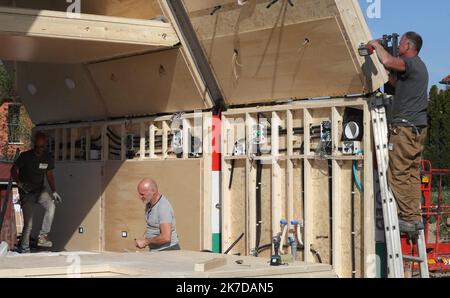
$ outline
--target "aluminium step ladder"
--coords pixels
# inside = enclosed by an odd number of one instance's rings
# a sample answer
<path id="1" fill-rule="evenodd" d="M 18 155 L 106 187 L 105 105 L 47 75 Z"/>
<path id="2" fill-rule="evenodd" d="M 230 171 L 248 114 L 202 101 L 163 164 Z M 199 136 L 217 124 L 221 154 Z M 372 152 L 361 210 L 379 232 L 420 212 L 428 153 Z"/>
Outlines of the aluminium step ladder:
<path id="1" fill-rule="evenodd" d="M 420 275 L 423 278 L 429 278 L 428 264 L 425 241 L 424 233 L 423 229 L 418 231 L 416 239 L 418 256 L 408 256 L 402 254 L 401 235 L 399 227 L 397 208 L 397 204 L 393 194 L 390 189 L 388 183 L 387 172 L 389 165 L 388 129 L 385 105 L 390 98 L 383 94 L 378 94 L 370 100 L 370 109 L 371 113 L 377 162 L 383 213 L 386 242 L 387 255 L 388 275 L 389 278 L 402 278 L 405 276 L 404 265 L 404 261 L 419 263 Z"/>

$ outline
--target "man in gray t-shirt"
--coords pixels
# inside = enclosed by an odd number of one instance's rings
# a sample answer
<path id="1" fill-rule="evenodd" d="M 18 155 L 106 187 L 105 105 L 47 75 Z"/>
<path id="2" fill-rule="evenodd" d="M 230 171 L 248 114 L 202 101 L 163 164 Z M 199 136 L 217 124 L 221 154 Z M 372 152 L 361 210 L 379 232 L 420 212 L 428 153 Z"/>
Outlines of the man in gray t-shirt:
<path id="1" fill-rule="evenodd" d="M 179 250 L 180 248 L 176 228 L 176 223 L 173 209 L 170 203 L 165 196 L 159 193 L 157 185 L 155 181 L 146 177 L 138 185 L 138 192 L 142 201 L 145 203 L 145 218 L 147 225 L 147 229 L 143 239 L 136 239 L 136 247 L 141 249 L 148 246 L 150 250 L 160 251 L 167 250 Z"/>
<path id="2" fill-rule="evenodd" d="M 423 228 L 420 203 L 421 197 L 421 186 L 420 169 L 421 157 L 427 133 L 428 84 L 429 78 L 426 66 L 418 55 L 423 45 L 423 41 L 420 35 L 414 32 L 407 32 L 402 36 L 399 46 L 400 57 L 392 57 L 377 40 L 370 43 L 375 49 L 378 57 L 382 64 L 391 72 L 390 79 L 390 84 L 396 87 L 393 108 L 393 114 L 389 142 L 389 170 L 388 174 L 390 187 L 396 199 L 398 210 L 400 231 L 411 233 Z"/>

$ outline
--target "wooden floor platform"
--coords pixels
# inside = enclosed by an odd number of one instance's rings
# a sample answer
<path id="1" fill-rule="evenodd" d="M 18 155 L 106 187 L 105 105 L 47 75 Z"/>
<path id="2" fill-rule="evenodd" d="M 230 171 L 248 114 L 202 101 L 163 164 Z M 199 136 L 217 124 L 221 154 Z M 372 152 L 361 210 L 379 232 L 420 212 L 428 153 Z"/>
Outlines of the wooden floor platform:
<path id="1" fill-rule="evenodd" d="M 331 278 L 336 276 L 329 264 L 309 264 L 301 262 L 297 262 L 277 267 L 269 266 L 267 258 L 246 257 L 206 253 L 190 251 L 169 251 L 164 252 L 120 253 L 95 253 L 85 252 L 43 253 L 15 255 L 0 258 L 0 277 L 125 277 L 152 277 L 175 278 L 207 278 L 264 277 L 288 278 L 309 277 L 324 277 Z"/>

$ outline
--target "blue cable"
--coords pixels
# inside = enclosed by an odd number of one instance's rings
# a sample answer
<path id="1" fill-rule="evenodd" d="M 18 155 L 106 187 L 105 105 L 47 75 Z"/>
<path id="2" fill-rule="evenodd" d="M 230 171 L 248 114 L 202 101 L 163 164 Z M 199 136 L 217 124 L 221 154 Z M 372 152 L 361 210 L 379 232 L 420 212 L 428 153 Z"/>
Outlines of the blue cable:
<path id="1" fill-rule="evenodd" d="M 361 192 L 365 191 L 363 189 L 363 187 L 357 175 L 357 163 L 356 159 L 353 163 L 353 174 L 355 181 L 355 183 L 359 191 Z M 360 152 L 356 152 L 356 154 L 363 154 L 363 151 L 358 151 Z"/>

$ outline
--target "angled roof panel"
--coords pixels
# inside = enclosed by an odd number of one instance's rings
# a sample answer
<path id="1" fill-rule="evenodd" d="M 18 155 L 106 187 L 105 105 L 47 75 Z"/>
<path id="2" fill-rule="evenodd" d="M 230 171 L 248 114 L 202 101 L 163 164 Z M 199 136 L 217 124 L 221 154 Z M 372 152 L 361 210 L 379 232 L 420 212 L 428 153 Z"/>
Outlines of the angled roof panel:
<path id="1" fill-rule="evenodd" d="M 386 72 L 376 58 L 370 57 L 365 59 L 358 56 L 357 49 L 361 42 L 367 42 L 372 38 L 359 6 L 356 0 L 292 0 L 293 6 L 286 1 L 279 1 L 268 8 L 268 1 L 259 0 L 249 1 L 242 6 L 231 0 L 183 0 L 196 34 L 209 61 L 227 103 L 232 105 L 268 102 L 296 98 L 300 99 L 327 96 L 340 96 L 373 92 L 382 86 L 387 80 Z"/>

